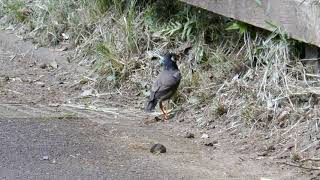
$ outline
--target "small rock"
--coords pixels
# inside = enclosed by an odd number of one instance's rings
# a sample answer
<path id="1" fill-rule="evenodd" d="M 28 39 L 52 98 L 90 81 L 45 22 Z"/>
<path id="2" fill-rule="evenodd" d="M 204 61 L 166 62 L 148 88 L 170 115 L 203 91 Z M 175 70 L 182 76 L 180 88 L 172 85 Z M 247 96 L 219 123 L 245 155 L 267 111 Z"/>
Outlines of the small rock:
<path id="1" fill-rule="evenodd" d="M 94 63 L 89 59 L 85 59 L 79 62 L 79 66 L 90 66 Z"/>
<path id="2" fill-rule="evenodd" d="M 44 156 L 43 155 L 42 160 L 49 160 L 49 156 Z"/>
<path id="3" fill-rule="evenodd" d="M 50 67 L 52 67 L 53 69 L 57 69 L 58 67 L 58 63 L 56 61 L 52 61 L 51 63 L 50 61 L 50 65 L 49 63 Z"/>
<path id="4" fill-rule="evenodd" d="M 54 49 L 54 51 L 58 52 L 67 51 L 68 49 L 69 48 L 65 46 L 60 48 Z"/>
<path id="5" fill-rule="evenodd" d="M 179 121 L 180 123 L 186 121 L 183 119 L 179 119 Z"/>
<path id="6" fill-rule="evenodd" d="M 201 138 L 204 139 L 208 139 L 209 137 L 209 135 L 204 133 L 205 134 L 202 134 Z"/>
<path id="7" fill-rule="evenodd" d="M 42 69 L 46 69 L 47 68 L 47 64 L 43 63 L 42 64 L 41 63 L 39 67 Z"/>
<path id="8" fill-rule="evenodd" d="M 5 82 L 6 82 L 10 81 L 10 77 L 9 76 L 5 76 L 4 78 Z"/>
<path id="9" fill-rule="evenodd" d="M 56 103 L 52 103 L 47 106 L 52 107 L 58 107 L 62 105 L 57 103 Z"/>
<path id="10" fill-rule="evenodd" d="M 166 147 L 164 145 L 160 144 L 155 144 L 151 147 L 150 152 L 154 154 L 166 153 Z"/>
<path id="11" fill-rule="evenodd" d="M 61 34 L 63 38 L 63 39 L 68 40 L 69 39 L 69 35 L 67 33 L 63 33 Z"/>
<path id="12" fill-rule="evenodd" d="M 37 82 L 35 83 L 41 87 L 45 87 L 45 83 L 43 82 Z"/>
<path id="13" fill-rule="evenodd" d="M 36 62 L 33 62 L 29 64 L 29 67 L 34 67 L 36 64 Z"/>
<path id="14" fill-rule="evenodd" d="M 218 142 L 219 141 L 215 140 L 211 142 L 214 144 L 218 144 Z"/>
<path id="15" fill-rule="evenodd" d="M 212 141 L 204 142 L 205 147 L 206 146 L 210 146 L 211 147 L 218 143 L 218 142 L 219 141 L 216 140 Z"/>
<path id="16" fill-rule="evenodd" d="M 94 94 L 94 90 L 92 89 L 87 89 L 89 90 L 84 90 L 81 94 L 80 96 L 83 97 L 87 97 L 95 95 Z"/>
<path id="17" fill-rule="evenodd" d="M 157 122 L 158 122 L 162 120 L 160 117 L 157 116 L 153 119 Z"/>
<path id="18" fill-rule="evenodd" d="M 183 137 L 187 138 L 191 138 L 190 139 L 195 137 L 195 135 L 193 133 L 187 132 L 185 136 Z"/>

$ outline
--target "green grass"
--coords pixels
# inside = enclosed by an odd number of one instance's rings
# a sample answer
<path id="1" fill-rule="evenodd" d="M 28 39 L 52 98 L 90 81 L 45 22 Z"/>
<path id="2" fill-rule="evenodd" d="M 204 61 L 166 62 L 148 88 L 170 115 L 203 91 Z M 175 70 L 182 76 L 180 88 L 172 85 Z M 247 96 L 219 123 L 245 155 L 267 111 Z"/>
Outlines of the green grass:
<path id="1" fill-rule="evenodd" d="M 8 15 L 13 17 L 13 21 L 14 20 L 17 22 L 23 22 L 27 20 L 27 15 L 23 13 L 22 9 L 27 8 L 26 4 L 22 1 L 19 0 L 15 1 L 4 0 L 0 2 L 1 6 L 1 7 L 3 14 L 8 14 Z"/>

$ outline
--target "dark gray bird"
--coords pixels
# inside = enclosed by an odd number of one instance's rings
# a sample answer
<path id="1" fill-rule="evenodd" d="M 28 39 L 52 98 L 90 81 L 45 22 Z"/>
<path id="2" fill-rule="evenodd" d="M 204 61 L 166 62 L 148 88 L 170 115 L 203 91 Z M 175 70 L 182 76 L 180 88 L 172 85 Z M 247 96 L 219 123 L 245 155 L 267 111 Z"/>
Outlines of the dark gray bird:
<path id="1" fill-rule="evenodd" d="M 163 106 L 162 102 L 166 100 L 168 100 L 173 96 L 177 89 L 180 83 L 181 78 L 181 74 L 175 61 L 176 61 L 177 55 L 172 53 L 168 53 L 170 54 L 165 55 L 162 61 L 163 67 L 163 69 L 158 76 L 152 87 L 151 91 L 150 96 L 147 101 L 145 107 L 145 111 L 149 112 L 155 109 L 155 105 L 156 106 L 158 102 L 161 110 L 164 115 L 165 120 L 169 119 L 168 118 L 168 114 Z"/>

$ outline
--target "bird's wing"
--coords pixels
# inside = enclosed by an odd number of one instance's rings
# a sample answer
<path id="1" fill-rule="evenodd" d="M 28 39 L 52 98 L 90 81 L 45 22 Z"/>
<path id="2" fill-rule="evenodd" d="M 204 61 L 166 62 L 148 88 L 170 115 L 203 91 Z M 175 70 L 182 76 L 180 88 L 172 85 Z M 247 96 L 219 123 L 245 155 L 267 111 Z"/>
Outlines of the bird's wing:
<path id="1" fill-rule="evenodd" d="M 154 97 L 149 97 L 153 99 L 155 98 L 159 98 L 172 90 L 176 90 L 176 89 L 179 84 L 181 79 L 181 75 L 179 71 L 162 71 L 159 75 L 152 88 L 151 93 L 151 95 Z"/>

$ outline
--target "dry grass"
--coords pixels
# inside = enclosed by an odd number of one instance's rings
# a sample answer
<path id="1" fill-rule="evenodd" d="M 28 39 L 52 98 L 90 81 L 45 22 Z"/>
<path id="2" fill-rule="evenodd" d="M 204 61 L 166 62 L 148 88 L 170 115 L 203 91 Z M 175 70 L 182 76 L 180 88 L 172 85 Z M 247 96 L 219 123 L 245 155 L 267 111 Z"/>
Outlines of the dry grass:
<path id="1" fill-rule="evenodd" d="M 82 62 L 87 61 L 94 70 L 90 76 L 95 87 L 101 91 L 119 94 L 128 97 L 129 101 L 134 100 L 141 108 L 144 97 L 148 95 L 148 91 L 153 78 L 159 72 L 158 61 L 148 55 L 157 56 L 179 47 L 187 42 L 192 44 L 192 49 L 185 54 L 179 65 L 183 75 L 183 80 L 172 105 L 185 114 L 190 115 L 195 119 L 194 123 L 200 127 L 210 127 L 217 123 L 224 124 L 221 128 L 225 130 L 232 129 L 239 129 L 243 137 L 263 136 L 265 142 L 276 146 L 275 157 L 283 156 L 291 153 L 303 156 L 315 156 L 319 151 L 319 76 L 313 74 L 298 57 L 296 50 L 297 43 L 287 38 L 286 34 L 279 29 L 271 33 L 263 32 L 248 26 L 175 1 L 108 1 L 44 0 L 34 1 L 30 4 L 19 2 L 19 9 L 7 6 L 14 1 L 7 0 L 0 3 L 0 9 L 5 9 L 10 22 L 15 24 L 22 29 L 26 37 L 33 38 L 35 42 L 41 45 L 51 45 L 72 44 L 75 48 L 75 54 L 74 58 Z M 30 9 L 32 13 L 21 19 L 17 13 L 23 7 Z M 166 14 L 162 9 L 167 8 Z"/>

